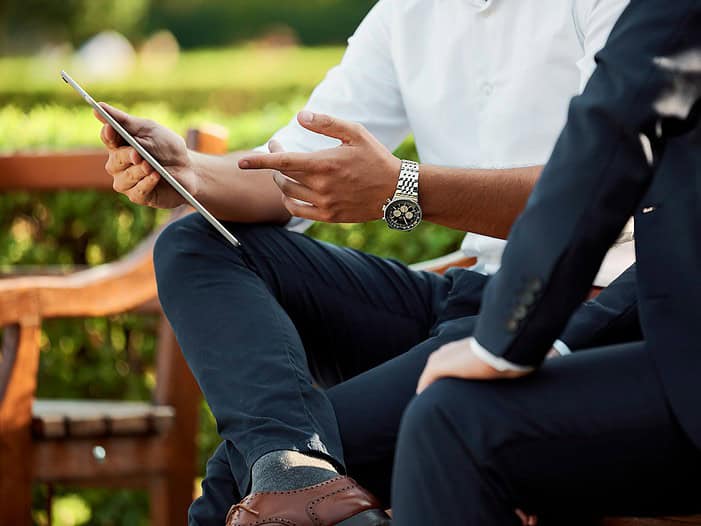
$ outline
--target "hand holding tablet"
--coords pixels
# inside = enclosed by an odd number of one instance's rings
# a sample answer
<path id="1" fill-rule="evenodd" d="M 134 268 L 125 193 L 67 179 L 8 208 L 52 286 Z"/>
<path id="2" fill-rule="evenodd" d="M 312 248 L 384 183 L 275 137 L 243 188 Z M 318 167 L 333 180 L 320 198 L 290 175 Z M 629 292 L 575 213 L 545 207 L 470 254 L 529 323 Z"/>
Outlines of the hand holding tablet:
<path id="1" fill-rule="evenodd" d="M 225 238 L 235 247 L 240 246 L 240 242 L 176 179 L 158 160 L 109 113 L 99 104 L 63 70 L 61 76 L 65 82 L 78 92 L 85 101 L 91 106 L 104 122 L 110 125 L 126 142 L 129 146 L 133 147 L 140 156 L 157 173 L 188 203 L 192 206 Z"/>

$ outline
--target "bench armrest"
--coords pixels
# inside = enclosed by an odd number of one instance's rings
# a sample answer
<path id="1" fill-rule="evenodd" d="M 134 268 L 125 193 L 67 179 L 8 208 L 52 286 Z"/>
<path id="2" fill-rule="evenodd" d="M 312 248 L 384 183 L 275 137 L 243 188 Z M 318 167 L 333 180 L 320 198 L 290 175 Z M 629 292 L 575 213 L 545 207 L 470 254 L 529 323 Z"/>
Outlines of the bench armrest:
<path id="1" fill-rule="evenodd" d="M 466 268 L 472 266 L 476 263 L 476 258 L 468 257 L 464 255 L 461 251 L 456 251 L 445 256 L 411 265 L 412 270 L 433 272 L 441 274 L 445 273 L 449 268 L 456 267 Z"/>
<path id="2" fill-rule="evenodd" d="M 115 262 L 61 276 L 29 276 L 0 279 L 0 327 L 16 323 L 37 324 L 40 319 L 62 317 L 86 317 L 111 315 L 126 312 L 140 306 L 157 297 L 152 258 L 152 251 L 157 233 L 150 236 L 126 257 Z"/>

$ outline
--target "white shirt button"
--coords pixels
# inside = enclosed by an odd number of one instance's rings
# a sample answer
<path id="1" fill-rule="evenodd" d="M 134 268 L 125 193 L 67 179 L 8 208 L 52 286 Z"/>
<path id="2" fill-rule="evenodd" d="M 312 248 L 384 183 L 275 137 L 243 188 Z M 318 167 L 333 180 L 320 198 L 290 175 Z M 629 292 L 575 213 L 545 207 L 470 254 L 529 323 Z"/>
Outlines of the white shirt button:
<path id="1" fill-rule="evenodd" d="M 493 93 L 494 89 L 494 85 L 492 83 L 486 82 L 482 84 L 481 88 L 484 95 L 489 96 Z"/>

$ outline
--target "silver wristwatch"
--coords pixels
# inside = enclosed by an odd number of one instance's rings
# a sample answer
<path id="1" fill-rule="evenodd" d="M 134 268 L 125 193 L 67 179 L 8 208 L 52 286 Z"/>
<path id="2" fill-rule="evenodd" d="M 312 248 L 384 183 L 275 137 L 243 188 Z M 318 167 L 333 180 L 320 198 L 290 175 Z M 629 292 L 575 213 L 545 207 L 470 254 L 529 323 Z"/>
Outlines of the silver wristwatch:
<path id="1" fill-rule="evenodd" d="M 419 195 L 418 191 L 419 183 L 419 164 L 413 161 L 403 160 L 401 164 L 401 168 L 398 181 L 397 188 L 393 197 L 389 198 L 383 207 L 383 217 L 389 228 L 405 231 L 410 231 L 417 227 L 422 221 L 422 212 L 419 202 Z"/>

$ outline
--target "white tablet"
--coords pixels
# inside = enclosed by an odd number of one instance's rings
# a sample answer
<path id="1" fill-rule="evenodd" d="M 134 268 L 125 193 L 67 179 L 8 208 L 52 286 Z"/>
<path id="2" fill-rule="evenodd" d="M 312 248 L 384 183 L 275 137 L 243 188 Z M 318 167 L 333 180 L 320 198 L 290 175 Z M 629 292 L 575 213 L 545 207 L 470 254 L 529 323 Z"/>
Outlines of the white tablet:
<path id="1" fill-rule="evenodd" d="M 79 85 L 64 71 L 61 71 L 61 76 L 65 82 L 78 92 L 85 101 L 96 110 L 129 145 L 133 147 L 148 164 L 158 173 L 192 206 L 218 231 L 235 247 L 241 246 L 239 240 L 234 236 L 198 201 L 127 131 L 108 113 Z"/>

